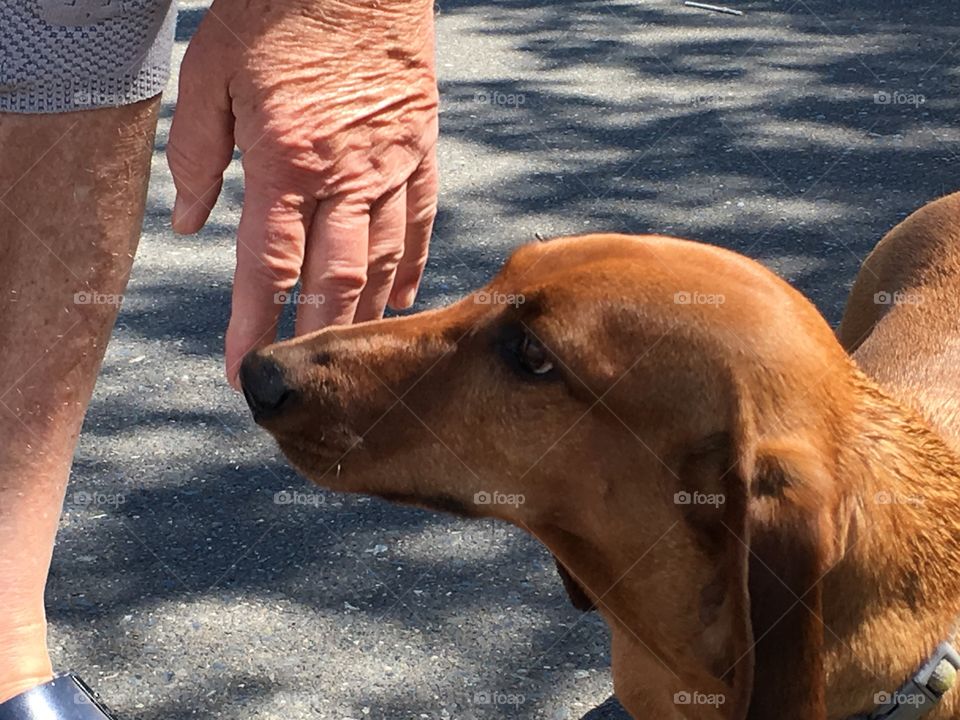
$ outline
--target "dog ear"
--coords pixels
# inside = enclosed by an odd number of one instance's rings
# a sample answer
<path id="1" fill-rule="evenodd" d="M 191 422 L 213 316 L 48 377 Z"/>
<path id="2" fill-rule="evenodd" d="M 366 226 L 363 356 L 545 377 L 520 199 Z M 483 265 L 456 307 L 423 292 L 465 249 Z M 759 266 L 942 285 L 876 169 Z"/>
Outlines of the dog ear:
<path id="1" fill-rule="evenodd" d="M 786 442 L 765 443 L 756 449 L 748 518 L 750 542 L 749 589 L 752 628 L 755 639 L 753 687 L 748 718 L 754 720 L 770 718 L 820 720 L 826 719 L 822 580 L 833 558 L 829 542 L 829 519 L 833 486 L 832 479 L 819 460 L 821 453 L 796 438 Z"/>
<path id="2" fill-rule="evenodd" d="M 705 669 L 730 689 L 725 690 L 724 710 L 727 718 L 742 720 L 747 717 L 753 683 L 753 632 L 750 617 L 750 599 L 748 587 L 749 557 L 749 484 L 740 480 L 741 464 L 737 459 L 737 441 L 725 432 L 708 437 L 689 449 L 677 472 L 680 481 L 679 506 L 686 522 L 692 529 L 715 572 L 712 578 L 700 591 L 700 622 L 703 628 L 697 653 L 704 662 Z M 701 502 L 694 502 L 693 493 L 702 493 Z M 723 502 L 705 502 L 712 495 Z"/>
<path id="3" fill-rule="evenodd" d="M 829 560 L 824 541 L 826 533 L 821 521 L 832 485 L 814 449 L 799 442 L 758 444 L 751 424 L 740 417 L 736 436 L 723 434 L 711 437 L 689 454 L 679 473 L 684 492 L 694 488 L 723 498 L 718 524 L 716 508 L 711 517 L 709 503 L 693 503 L 684 510 L 687 522 L 699 531 L 717 569 L 717 578 L 701 591 L 702 656 L 707 658 L 715 675 L 729 687 L 725 710 L 730 720 L 826 720 L 821 590 L 819 582 Z"/>

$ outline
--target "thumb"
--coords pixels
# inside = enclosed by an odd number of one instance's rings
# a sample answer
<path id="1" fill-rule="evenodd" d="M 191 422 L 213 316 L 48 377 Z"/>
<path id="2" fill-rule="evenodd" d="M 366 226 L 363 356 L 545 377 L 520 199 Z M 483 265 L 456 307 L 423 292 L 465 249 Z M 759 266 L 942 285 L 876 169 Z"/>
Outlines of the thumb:
<path id="1" fill-rule="evenodd" d="M 215 71 L 223 65 L 212 56 L 215 46 L 202 27 L 188 48 L 182 63 L 179 82 L 179 93 L 166 151 L 167 159 L 176 189 L 176 197 L 172 220 L 173 229 L 180 234 L 195 233 L 203 227 L 220 193 L 224 171 L 232 158 L 234 143 L 234 123 L 226 78 Z"/>

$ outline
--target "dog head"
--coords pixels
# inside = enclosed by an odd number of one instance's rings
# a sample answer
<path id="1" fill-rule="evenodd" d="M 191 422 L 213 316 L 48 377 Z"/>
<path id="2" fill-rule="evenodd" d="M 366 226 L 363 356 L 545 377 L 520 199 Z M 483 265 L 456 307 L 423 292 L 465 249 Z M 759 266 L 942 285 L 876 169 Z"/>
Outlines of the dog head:
<path id="1" fill-rule="evenodd" d="M 757 263 L 719 248 L 669 238 L 596 235 L 522 247 L 488 286 L 449 307 L 401 318 L 330 329 L 262 349 L 246 358 L 240 378 L 254 414 L 297 468 L 320 485 L 472 516 L 496 516 L 526 529 L 545 543 L 614 630 L 614 680 L 627 708 L 639 716 L 654 709 L 666 718 L 825 718 L 818 581 L 836 554 L 834 536 L 836 429 L 849 398 L 849 363 L 823 319 L 804 298 Z"/>

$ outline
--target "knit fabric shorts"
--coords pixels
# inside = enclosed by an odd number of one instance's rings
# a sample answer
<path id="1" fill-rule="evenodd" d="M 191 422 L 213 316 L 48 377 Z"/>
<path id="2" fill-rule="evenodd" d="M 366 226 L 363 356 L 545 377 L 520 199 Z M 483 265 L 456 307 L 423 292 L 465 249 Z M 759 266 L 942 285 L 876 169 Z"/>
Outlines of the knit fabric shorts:
<path id="1" fill-rule="evenodd" d="M 167 82 L 176 20 L 175 0 L 0 0 L 0 112 L 35 113 L 53 113 L 130 104 L 155 96 L 163 90 Z"/>

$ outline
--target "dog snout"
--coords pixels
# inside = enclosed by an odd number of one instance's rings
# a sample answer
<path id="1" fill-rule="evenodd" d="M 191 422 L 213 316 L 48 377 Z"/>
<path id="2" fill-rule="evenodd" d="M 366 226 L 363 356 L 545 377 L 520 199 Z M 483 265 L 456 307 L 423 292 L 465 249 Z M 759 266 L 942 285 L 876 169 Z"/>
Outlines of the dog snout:
<path id="1" fill-rule="evenodd" d="M 264 419 L 278 415 L 288 406 L 293 393 L 284 375 L 284 371 L 273 357 L 254 351 L 246 355 L 242 363 L 240 373 L 241 386 L 246 400 L 256 420 Z"/>

